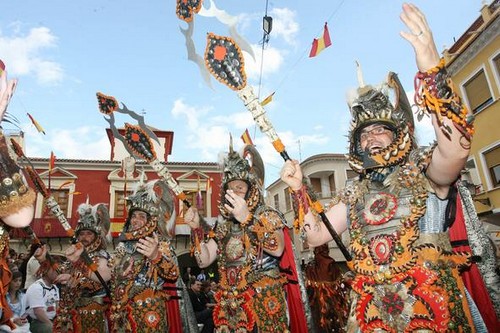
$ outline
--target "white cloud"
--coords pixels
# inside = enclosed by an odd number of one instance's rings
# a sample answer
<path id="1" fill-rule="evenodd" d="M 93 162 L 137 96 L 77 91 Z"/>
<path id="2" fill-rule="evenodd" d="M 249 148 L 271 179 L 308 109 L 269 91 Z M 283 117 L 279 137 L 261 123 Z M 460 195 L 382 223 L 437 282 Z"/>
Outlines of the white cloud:
<path id="1" fill-rule="evenodd" d="M 25 134 L 26 147 L 26 152 L 27 156 L 36 157 L 49 157 L 51 149 L 58 158 L 71 159 L 109 160 L 110 156 L 110 146 L 108 137 L 102 127 L 94 126 L 85 126 L 73 129 L 53 129 L 46 132 L 46 136 L 40 133 L 30 124 L 23 124 L 22 128 Z"/>
<path id="2" fill-rule="evenodd" d="M 49 29 L 45 27 L 32 28 L 25 36 L 20 31 L 19 24 L 15 24 L 12 35 L 8 36 L 0 32 L 0 41 L 1 59 L 5 62 L 7 69 L 12 76 L 34 75 L 40 84 L 56 84 L 62 81 L 64 74 L 62 67 L 59 63 L 46 59 L 43 54 L 44 49 L 57 47 L 57 37 L 53 35 Z"/>
<path id="3" fill-rule="evenodd" d="M 208 108 L 204 108 L 198 109 L 194 107 L 189 106 L 184 103 L 182 99 L 179 99 L 174 102 L 173 108 L 171 112 L 174 117 L 177 118 L 180 116 L 185 116 L 187 119 L 187 123 L 189 128 L 199 128 L 199 123 L 198 118 L 202 115 L 208 113 Z"/>
<path id="4" fill-rule="evenodd" d="M 264 60 L 263 73 L 262 73 L 264 77 L 270 74 L 278 72 L 284 61 L 284 55 L 285 51 L 270 46 L 266 46 L 264 53 Z M 262 58 L 261 46 L 257 45 L 252 45 L 253 50 L 255 55 L 255 61 L 251 56 L 244 52 L 245 68 L 246 74 L 249 79 L 258 79 L 260 75 L 261 66 Z"/>
<path id="5" fill-rule="evenodd" d="M 243 112 L 238 112 L 223 116 L 216 116 L 212 118 L 213 122 L 229 125 L 233 125 L 236 129 L 240 129 L 244 130 L 244 129 L 252 127 L 255 123 L 249 111 Z"/>
<path id="6" fill-rule="evenodd" d="M 219 115 L 211 116 L 210 111 L 212 107 L 197 107 L 189 105 L 181 100 L 175 100 L 171 113 L 176 118 L 186 118 L 184 131 L 186 129 L 185 144 L 188 149 L 198 150 L 201 157 L 205 160 L 215 160 L 221 151 L 226 151 L 228 147 L 229 132 L 233 134 L 233 141 L 236 150 L 243 146 L 239 137 L 247 127 L 252 135 L 252 138 L 255 124 L 249 112 L 238 112 L 223 116 Z M 319 134 L 297 136 L 289 131 L 279 133 L 280 138 L 287 147 L 289 152 L 298 158 L 299 152 L 299 140 L 301 150 L 311 146 L 326 145 L 329 140 L 326 136 Z M 254 141 L 266 163 L 281 165 L 282 161 L 280 156 L 269 142 L 268 138 L 260 134 Z"/>
<path id="7" fill-rule="evenodd" d="M 271 37 L 282 37 L 288 44 L 292 45 L 296 45 L 296 37 L 299 30 L 299 25 L 296 20 L 296 12 L 287 8 L 273 8 L 270 13 L 270 16 L 273 17 L 273 24 L 271 33 Z"/>
<path id="8" fill-rule="evenodd" d="M 203 107 L 199 108 L 185 104 L 183 100 L 180 99 L 175 101 L 171 113 L 175 118 L 184 117 L 187 119 L 185 131 L 186 129 L 188 132 L 185 143 L 187 148 L 199 150 L 203 160 L 214 160 L 218 153 L 228 141 L 228 130 L 227 125 L 230 124 L 230 117 L 221 117 L 207 118 L 206 116 L 212 107 Z"/>

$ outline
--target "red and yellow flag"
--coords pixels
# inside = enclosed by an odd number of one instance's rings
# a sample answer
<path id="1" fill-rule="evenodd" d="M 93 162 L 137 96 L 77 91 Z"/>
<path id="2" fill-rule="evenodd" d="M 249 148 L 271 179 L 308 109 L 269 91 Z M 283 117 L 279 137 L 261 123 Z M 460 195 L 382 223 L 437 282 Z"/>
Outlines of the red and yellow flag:
<path id="1" fill-rule="evenodd" d="M 275 92 L 271 93 L 270 95 L 260 102 L 261 106 L 264 106 L 268 104 L 273 100 L 273 95 L 274 97 Z"/>
<path id="2" fill-rule="evenodd" d="M 312 46 L 309 56 L 310 57 L 314 57 L 318 55 L 323 50 L 331 45 L 331 41 L 328 28 L 327 26 L 327 22 L 326 21 L 324 27 L 323 36 L 320 38 L 316 39 L 316 37 L 313 41 Z"/>
<path id="3" fill-rule="evenodd" d="M 253 145 L 253 143 L 250 135 L 248 129 L 246 129 L 244 133 L 241 136 L 241 138 L 245 144 Z"/>
<path id="4" fill-rule="evenodd" d="M 28 116 L 31 121 L 39 133 L 43 133 L 45 136 L 45 132 L 41 125 L 28 113 L 27 114 Z"/>
<path id="5" fill-rule="evenodd" d="M 54 169 L 55 165 L 56 156 L 54 154 L 52 150 L 50 155 L 49 162 L 49 174 Z"/>

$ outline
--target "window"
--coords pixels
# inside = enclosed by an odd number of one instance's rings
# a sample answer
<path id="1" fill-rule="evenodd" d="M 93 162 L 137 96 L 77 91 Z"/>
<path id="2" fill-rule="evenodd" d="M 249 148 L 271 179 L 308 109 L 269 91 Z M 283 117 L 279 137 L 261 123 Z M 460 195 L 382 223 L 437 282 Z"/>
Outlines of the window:
<path id="1" fill-rule="evenodd" d="M 464 84 L 465 93 L 469 102 L 469 105 L 473 113 L 477 113 L 493 102 L 492 95 L 489 88 L 485 73 L 483 69 L 482 69 L 477 73 L 470 79 Z"/>
<path id="2" fill-rule="evenodd" d="M 126 206 L 126 202 L 125 198 L 124 191 L 115 191 L 114 202 L 114 215 L 112 215 L 116 218 L 125 217 Z M 131 194 L 131 192 L 130 191 L 127 195 L 127 196 Z"/>
<path id="3" fill-rule="evenodd" d="M 500 146 L 498 146 L 489 151 L 484 153 L 485 162 L 488 169 L 493 187 L 495 187 L 500 186 Z"/>
<path id="4" fill-rule="evenodd" d="M 329 178 L 330 192 L 333 194 L 336 190 L 335 177 L 335 173 L 333 173 L 333 174 L 329 176 Z"/>
<path id="5" fill-rule="evenodd" d="M 322 198 L 321 179 L 319 178 L 312 178 L 311 176 L 310 181 L 310 183 L 313 191 L 316 195 L 318 198 Z"/>
<path id="6" fill-rule="evenodd" d="M 195 206 L 198 210 L 199 214 L 201 214 L 201 216 L 207 216 L 206 213 L 207 201 L 206 203 L 207 196 L 205 191 L 200 191 L 201 197 L 201 203 L 200 201 L 198 191 L 187 192 L 186 195 L 186 199 L 190 204 Z M 183 205 L 184 214 L 188 209 L 187 205 Z"/>
<path id="7" fill-rule="evenodd" d="M 496 72 L 499 76 L 500 74 L 500 54 L 498 54 L 498 56 L 497 54 L 493 60 L 494 66 L 494 67 L 496 70 Z"/>
<path id="8" fill-rule="evenodd" d="M 51 195 L 59 205 L 60 208 L 64 215 L 65 216 L 67 217 L 68 213 L 69 194 L 69 190 L 51 190 Z M 43 218 L 54 218 L 56 217 L 52 212 L 50 209 L 46 208 L 43 213 Z M 46 207 L 46 200 L 44 199 L 43 207 Z"/>
<path id="9" fill-rule="evenodd" d="M 279 196 L 280 195 L 276 194 L 274 196 L 274 206 L 278 211 L 280 207 L 279 200 Z"/>
<path id="10" fill-rule="evenodd" d="M 288 189 L 289 188 L 285 188 L 284 190 L 285 204 L 286 211 L 288 211 L 292 209 L 291 202 L 291 195 Z"/>

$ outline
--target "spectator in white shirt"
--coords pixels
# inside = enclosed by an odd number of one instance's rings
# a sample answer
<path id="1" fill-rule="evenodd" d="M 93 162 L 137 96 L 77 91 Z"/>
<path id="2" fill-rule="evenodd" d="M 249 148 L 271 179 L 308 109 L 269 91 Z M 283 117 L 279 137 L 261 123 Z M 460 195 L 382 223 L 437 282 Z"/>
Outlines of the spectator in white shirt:
<path id="1" fill-rule="evenodd" d="M 46 260 L 41 263 L 39 271 L 41 277 L 30 286 L 26 293 L 26 305 L 30 323 L 30 328 L 32 333 L 52 333 L 53 321 L 56 315 L 56 312 L 59 300 L 59 289 L 54 283 L 58 275 L 55 267 L 56 263 L 51 260 Z"/>

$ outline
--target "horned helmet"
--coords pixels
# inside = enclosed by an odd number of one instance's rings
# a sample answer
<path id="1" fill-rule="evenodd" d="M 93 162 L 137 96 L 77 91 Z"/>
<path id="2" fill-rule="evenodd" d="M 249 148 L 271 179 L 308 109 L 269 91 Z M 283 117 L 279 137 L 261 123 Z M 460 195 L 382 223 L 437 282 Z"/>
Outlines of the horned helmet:
<path id="1" fill-rule="evenodd" d="M 102 203 L 94 205 L 90 205 L 89 203 L 81 203 L 77 210 L 79 217 L 75 230 L 75 234 L 78 235 L 83 230 L 91 230 L 96 236 L 93 242 L 85 248 L 89 252 L 90 252 L 102 249 L 106 249 L 106 237 L 108 234 L 110 227 L 110 217 L 108 209 L 106 205 Z"/>
<path id="2" fill-rule="evenodd" d="M 416 144 L 414 136 L 414 123 L 410 105 L 403 88 L 396 74 L 391 71 L 388 75 L 387 80 L 377 87 L 365 86 L 358 71 L 358 77 L 360 86 L 348 102 L 351 113 L 351 120 L 349 136 L 349 149 L 348 162 L 353 170 L 363 175 L 370 170 L 397 165 L 405 161 Z M 390 145 L 373 153 L 361 149 L 360 140 L 361 131 L 368 126 L 381 123 L 393 132 L 393 140 Z M 390 101 L 393 96 L 393 102 Z"/>
<path id="3" fill-rule="evenodd" d="M 152 235 L 155 231 L 159 234 L 168 237 L 167 226 L 172 224 L 172 222 L 175 218 L 174 196 L 166 183 L 161 180 L 154 180 L 146 183 L 140 182 L 133 195 L 126 198 L 128 216 L 120 238 L 124 240 L 137 240 L 144 237 Z M 136 211 L 141 211 L 147 213 L 147 222 L 141 227 L 131 231 L 131 220 L 132 214 Z"/>
<path id="4" fill-rule="evenodd" d="M 228 184 L 232 181 L 241 180 L 248 184 L 248 189 L 245 198 L 249 210 L 252 214 L 263 201 L 264 171 L 264 165 L 261 157 L 255 146 L 247 144 L 241 149 L 240 153 L 233 150 L 232 137 L 230 137 L 229 152 L 224 158 L 221 164 L 222 172 L 222 186 L 220 194 L 220 198 L 219 208 L 221 215 L 228 219 L 231 216 L 224 206 L 225 200 L 225 195 L 228 188 Z"/>

